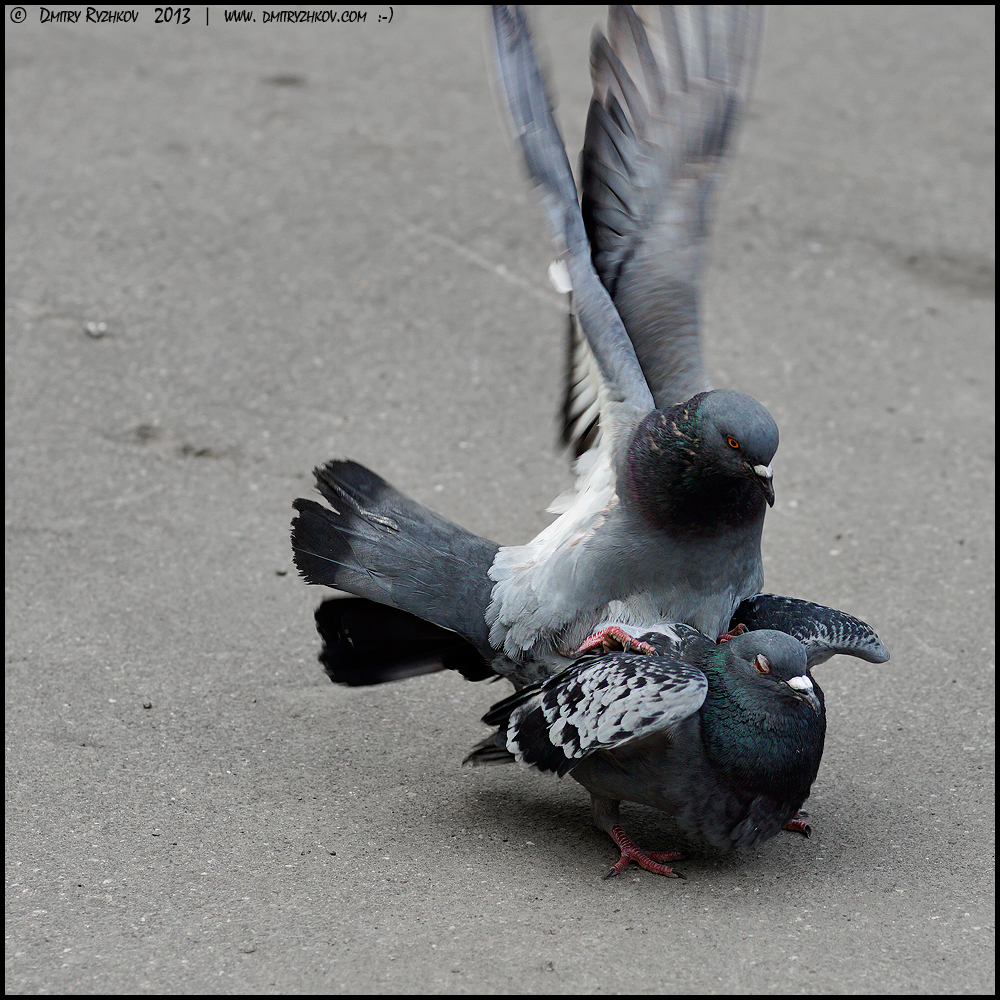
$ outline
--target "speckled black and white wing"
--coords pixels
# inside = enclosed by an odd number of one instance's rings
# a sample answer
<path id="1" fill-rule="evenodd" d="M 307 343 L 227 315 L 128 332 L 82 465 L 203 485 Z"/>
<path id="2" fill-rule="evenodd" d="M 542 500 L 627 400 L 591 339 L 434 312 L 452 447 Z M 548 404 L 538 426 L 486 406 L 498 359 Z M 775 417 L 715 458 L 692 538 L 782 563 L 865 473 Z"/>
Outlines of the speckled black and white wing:
<path id="1" fill-rule="evenodd" d="M 486 724 L 499 727 L 498 732 L 478 746 L 466 760 L 471 763 L 505 762 L 515 758 L 544 771 L 563 775 L 595 751 L 616 749 L 660 732 L 668 734 L 671 728 L 697 712 L 704 702 L 709 683 L 700 669 L 667 657 L 621 652 L 585 658 L 541 685 L 533 686 L 495 705 L 482 719 Z"/>
<path id="2" fill-rule="evenodd" d="M 809 668 L 822 663 L 836 654 L 852 655 L 873 663 L 883 663 L 889 659 L 889 653 L 877 634 L 867 623 L 842 611 L 803 600 L 771 594 L 759 594 L 740 603 L 730 623 L 729 631 L 742 624 L 752 631 L 766 629 L 784 632 L 798 639 L 806 649 Z"/>

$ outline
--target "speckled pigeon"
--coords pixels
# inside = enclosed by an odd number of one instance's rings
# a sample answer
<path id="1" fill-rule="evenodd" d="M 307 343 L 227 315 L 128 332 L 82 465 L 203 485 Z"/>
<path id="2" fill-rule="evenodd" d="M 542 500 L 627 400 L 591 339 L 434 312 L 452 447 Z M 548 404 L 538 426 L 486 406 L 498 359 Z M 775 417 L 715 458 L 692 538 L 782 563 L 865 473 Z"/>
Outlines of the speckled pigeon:
<path id="1" fill-rule="evenodd" d="M 493 706 L 482 721 L 499 730 L 472 751 L 467 763 L 502 763 L 518 759 L 543 771 L 571 775 L 591 793 L 594 823 L 610 835 L 622 853 L 609 875 L 622 872 L 632 860 L 651 872 L 675 877 L 680 874 L 665 863 L 680 858 L 677 852 L 645 852 L 634 844 L 618 823 L 621 800 L 643 803 L 672 815 L 682 833 L 722 851 L 750 847 L 786 828 L 809 834 L 799 812 L 817 774 L 824 745 L 826 723 L 823 693 L 810 677 L 805 647 L 791 636 L 775 631 L 754 631 L 718 645 L 686 625 L 670 631 L 649 633 L 641 637 L 656 650 L 652 655 L 624 651 L 587 655 L 541 684 L 531 686 Z"/>
<path id="2" fill-rule="evenodd" d="M 306 579 L 372 599 L 460 633 L 499 671 L 523 684 L 542 679 L 571 662 L 598 627 L 648 630 L 656 622 L 686 622 L 714 638 L 726 629 L 736 607 L 762 588 L 760 540 L 766 505 L 773 503 L 771 461 L 778 443 L 778 430 L 764 407 L 742 392 L 709 389 L 698 342 L 697 294 L 711 201 L 742 107 L 757 47 L 761 17 L 737 7 L 713 16 L 678 7 L 647 23 L 631 12 L 610 14 L 608 39 L 596 36 L 593 51 L 595 92 L 584 155 L 585 219 L 520 9 L 493 9 L 498 73 L 532 178 L 542 191 L 571 282 L 582 355 L 591 373 L 583 384 L 596 394 L 599 431 L 587 431 L 593 445 L 577 460 L 577 489 L 559 517 L 528 544 L 501 548 L 446 521 L 354 462 L 332 462 L 316 473 L 320 490 L 336 510 L 300 499 L 292 536 L 297 565 Z"/>

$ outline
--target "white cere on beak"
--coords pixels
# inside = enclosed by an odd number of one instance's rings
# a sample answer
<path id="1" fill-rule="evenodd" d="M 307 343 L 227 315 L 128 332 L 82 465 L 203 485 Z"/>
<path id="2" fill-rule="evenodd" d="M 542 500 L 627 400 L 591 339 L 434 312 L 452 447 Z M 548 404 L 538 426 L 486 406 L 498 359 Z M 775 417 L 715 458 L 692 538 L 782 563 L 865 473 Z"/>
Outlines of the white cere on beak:
<path id="1" fill-rule="evenodd" d="M 791 677 L 787 682 L 789 687 L 795 690 L 810 693 L 814 692 L 814 687 L 810 678 L 803 675 Z"/>
<path id="2" fill-rule="evenodd" d="M 761 478 L 769 480 L 772 478 L 772 470 L 770 465 L 757 465 L 753 467 L 753 471 Z"/>

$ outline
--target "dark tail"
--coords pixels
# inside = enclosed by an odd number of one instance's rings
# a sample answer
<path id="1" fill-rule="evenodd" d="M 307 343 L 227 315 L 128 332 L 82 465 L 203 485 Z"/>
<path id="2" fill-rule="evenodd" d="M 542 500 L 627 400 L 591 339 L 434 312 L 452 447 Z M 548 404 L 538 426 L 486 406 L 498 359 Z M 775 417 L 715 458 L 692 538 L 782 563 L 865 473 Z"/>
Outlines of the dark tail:
<path id="1" fill-rule="evenodd" d="M 317 626 L 326 643 L 321 659 L 332 679 L 349 684 L 375 683 L 451 667 L 474 679 L 493 674 L 483 663 L 493 658 L 485 615 L 493 585 L 488 573 L 499 546 L 456 525 L 403 494 L 368 469 L 352 461 L 334 461 L 315 471 L 318 489 L 334 509 L 300 498 L 293 505 L 299 513 L 292 523 L 292 545 L 297 569 L 309 583 L 328 586 L 365 598 L 367 602 L 328 601 L 317 612 Z"/>
<path id="2" fill-rule="evenodd" d="M 475 647 L 456 633 L 432 624 L 406 612 L 361 598 L 335 598 L 324 601 L 315 611 L 316 625 L 324 643 L 319 659 L 329 677 L 336 683 L 352 686 L 365 686 L 400 680 L 445 669 L 456 670 L 469 680 L 483 680 L 498 676 Z"/>

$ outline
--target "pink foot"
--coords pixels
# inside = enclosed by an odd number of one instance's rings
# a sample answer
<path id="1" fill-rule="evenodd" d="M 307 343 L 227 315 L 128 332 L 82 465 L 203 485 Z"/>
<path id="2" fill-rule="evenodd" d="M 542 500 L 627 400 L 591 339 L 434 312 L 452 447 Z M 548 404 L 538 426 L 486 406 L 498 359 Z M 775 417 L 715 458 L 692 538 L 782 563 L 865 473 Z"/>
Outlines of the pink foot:
<path id="1" fill-rule="evenodd" d="M 657 651 L 648 643 L 635 639 L 623 629 L 617 626 L 608 626 L 588 636 L 578 648 L 568 654 L 570 658 L 575 658 L 589 652 L 599 649 L 605 652 L 621 650 L 626 652 L 634 651 L 653 656 Z"/>
<path id="2" fill-rule="evenodd" d="M 745 624 L 741 623 L 731 630 L 731 631 L 721 635 L 717 638 L 717 643 L 725 643 L 740 635 L 747 633 L 749 630 Z"/>
<path id="3" fill-rule="evenodd" d="M 686 878 L 683 874 L 660 862 L 678 860 L 683 857 L 678 851 L 644 852 L 626 835 L 620 825 L 616 824 L 612 828 L 610 835 L 621 851 L 621 858 L 604 878 L 607 879 L 619 874 L 627 868 L 630 862 L 634 862 L 647 871 L 673 878 Z"/>
<path id="4" fill-rule="evenodd" d="M 789 820 L 782 828 L 787 831 L 799 833 L 803 835 L 807 838 L 811 836 L 811 827 L 804 819 L 808 814 L 800 810 L 793 819 Z"/>

